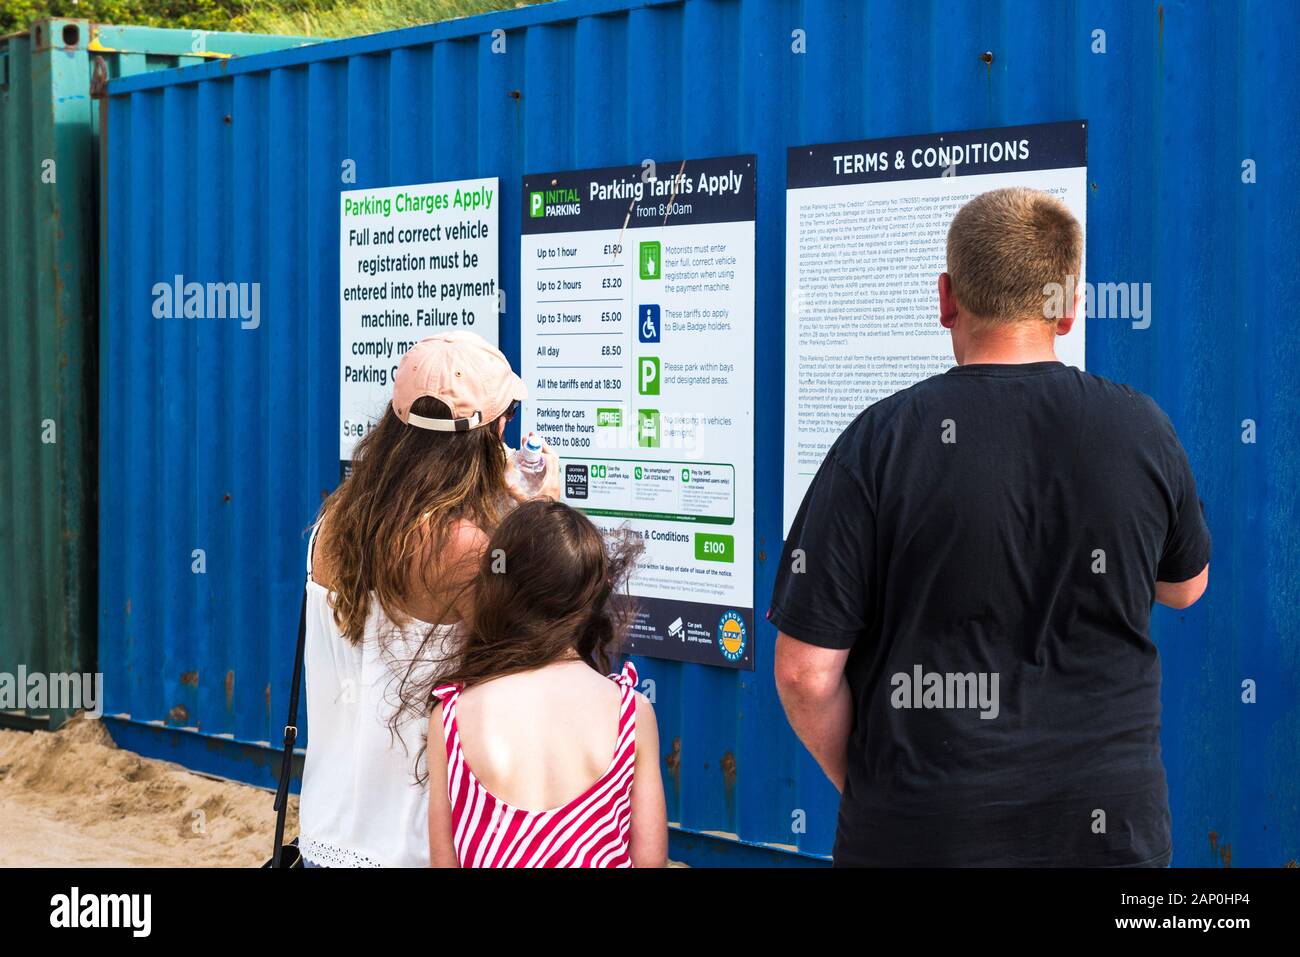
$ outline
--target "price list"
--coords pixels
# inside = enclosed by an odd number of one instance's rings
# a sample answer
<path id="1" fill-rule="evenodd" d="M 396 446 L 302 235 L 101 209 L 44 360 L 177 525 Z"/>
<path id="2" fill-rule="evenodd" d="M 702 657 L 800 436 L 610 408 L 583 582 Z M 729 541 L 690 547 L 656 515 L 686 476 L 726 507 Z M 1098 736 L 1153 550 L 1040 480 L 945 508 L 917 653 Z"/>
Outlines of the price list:
<path id="1" fill-rule="evenodd" d="M 532 329 L 525 337 L 534 343 L 530 398 L 535 402 L 585 400 L 626 404 L 627 364 L 632 315 L 632 276 L 620 243 L 567 237 L 546 237 L 538 244 L 523 269 L 524 283 L 532 298 L 523 322 Z"/>
<path id="2" fill-rule="evenodd" d="M 530 392 L 521 414 L 521 429 L 539 432 L 559 456 L 562 501 L 585 512 L 601 530 L 634 532 L 645 545 L 627 589 L 637 601 L 628 652 L 735 668 L 753 668 L 754 156 L 663 163 L 657 172 L 637 166 L 536 174 L 524 177 L 521 248 L 521 372 Z"/>

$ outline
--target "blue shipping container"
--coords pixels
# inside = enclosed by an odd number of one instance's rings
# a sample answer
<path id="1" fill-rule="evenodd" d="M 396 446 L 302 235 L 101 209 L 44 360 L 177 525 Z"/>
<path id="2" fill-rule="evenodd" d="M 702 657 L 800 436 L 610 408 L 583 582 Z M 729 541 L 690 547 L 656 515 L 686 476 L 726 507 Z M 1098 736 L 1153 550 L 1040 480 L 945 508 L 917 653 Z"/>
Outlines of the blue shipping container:
<path id="1" fill-rule="evenodd" d="M 1295 386 L 1300 330 L 1282 311 L 1299 298 L 1296 186 L 1299 7 L 1291 2 L 1194 3 L 763 0 L 576 0 L 111 82 L 106 160 L 107 229 L 102 324 L 100 647 L 111 727 L 124 744 L 206 769 L 269 784 L 284 708 L 307 525 L 337 477 L 339 200 L 341 163 L 355 160 L 356 188 L 498 175 L 505 212 L 501 217 L 502 349 L 519 365 L 520 184 L 524 172 L 640 163 L 643 158 L 757 154 L 755 605 L 765 608 L 781 546 L 785 161 L 788 145 L 1084 118 L 1089 123 L 1088 273 L 1092 280 L 1152 283 L 1151 328 L 1104 320 L 1088 324 L 1088 368 L 1152 394 L 1173 418 L 1195 467 L 1215 538 L 1214 575 L 1208 596 L 1187 612 L 1156 609 L 1153 628 L 1164 659 L 1164 745 L 1175 825 L 1175 864 L 1279 866 L 1300 855 L 1300 554 L 1296 540 L 1300 415 Z M 773 629 L 759 621 L 755 673 L 648 660 L 637 663 L 656 684 L 675 855 L 694 863 L 809 863 L 830 854 L 837 797 L 788 728 L 771 679 Z M 262 283 L 262 326 L 153 320 L 150 289 L 178 274 Z M 190 573 L 194 548 L 206 549 L 207 575 Z M 1246 680 L 1258 683 L 1258 703 L 1242 703 Z M 1257 442 L 1242 442 L 1245 419 L 1256 423 Z"/>

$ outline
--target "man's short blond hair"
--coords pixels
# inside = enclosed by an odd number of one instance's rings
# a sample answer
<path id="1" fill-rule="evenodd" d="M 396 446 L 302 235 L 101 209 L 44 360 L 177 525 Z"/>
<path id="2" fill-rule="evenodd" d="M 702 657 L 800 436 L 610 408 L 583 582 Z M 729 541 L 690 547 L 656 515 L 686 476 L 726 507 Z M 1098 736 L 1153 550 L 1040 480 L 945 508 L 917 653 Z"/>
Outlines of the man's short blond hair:
<path id="1" fill-rule="evenodd" d="M 954 217 L 947 236 L 947 268 L 958 304 L 973 316 L 995 322 L 1056 318 L 1047 314 L 1045 288 L 1057 283 L 1063 289 L 1076 287 L 1084 240 L 1080 224 L 1062 202 L 1042 191 L 1020 187 L 988 191 L 967 202 Z"/>

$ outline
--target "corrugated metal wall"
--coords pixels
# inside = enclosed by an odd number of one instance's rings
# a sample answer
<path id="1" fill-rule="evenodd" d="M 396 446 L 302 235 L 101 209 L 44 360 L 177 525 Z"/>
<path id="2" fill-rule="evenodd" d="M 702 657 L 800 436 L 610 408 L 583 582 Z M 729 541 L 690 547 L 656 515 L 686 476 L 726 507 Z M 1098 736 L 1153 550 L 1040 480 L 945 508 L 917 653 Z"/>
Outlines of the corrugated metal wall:
<path id="1" fill-rule="evenodd" d="M 96 433 L 98 106 L 91 97 L 98 63 L 102 79 L 194 64 L 243 52 L 264 52 L 304 41 L 288 38 L 103 25 L 66 19 L 38 21 L 27 33 L 0 38 L 0 371 L 4 376 L 0 392 L 0 598 L 0 672 L 81 672 L 95 665 Z M 48 709 L 28 709 L 27 718 L 52 716 Z M 54 710 L 52 717 L 60 722 L 67 712 Z"/>
<path id="2" fill-rule="evenodd" d="M 1165 744 L 1180 865 L 1238 864 L 1279 865 L 1300 854 L 1297 563 L 1297 327 L 1284 312 L 1298 298 L 1295 172 L 1298 10 L 1293 3 L 817 2 L 813 0 L 577 0 L 111 85 L 107 296 L 103 334 L 101 625 L 110 710 L 130 713 L 130 728 L 151 720 L 251 742 L 279 738 L 306 528 L 336 474 L 338 202 L 341 162 L 355 160 L 358 187 L 499 175 L 505 210 L 517 209 L 523 172 L 752 152 L 758 154 L 756 604 L 764 608 L 780 548 L 785 148 L 792 144 L 1080 118 L 1090 121 L 1089 274 L 1094 281 L 1151 282 L 1155 307 L 1148 330 L 1105 319 L 1088 324 L 1088 367 L 1152 393 L 1174 419 L 1197 471 L 1217 545 L 1208 597 L 1184 614 L 1157 609 L 1154 628 L 1165 659 Z M 656 682 L 670 816 L 684 830 L 675 847 L 705 862 L 719 846 L 730 861 L 757 845 L 827 855 L 834 831 L 835 795 L 787 728 L 771 679 L 772 629 L 760 623 L 755 674 L 645 660 L 642 673 Z M 152 319 L 150 287 L 179 273 L 197 279 L 262 282 L 263 322 L 255 333 L 228 323 Z M 500 340 L 513 363 L 519 361 L 517 216 L 502 214 L 501 277 L 509 298 Z M 206 548 L 207 575 L 191 575 L 191 549 Z M 1241 703 L 1244 679 L 1259 682 L 1258 704 Z M 1243 444 L 1241 421 L 1258 422 L 1258 442 Z M 506 30 L 507 51 L 494 54 L 490 30 Z M 1242 160 L 1254 159 L 1259 181 L 1242 183 Z M 793 30 L 806 31 L 806 54 L 791 52 Z M 734 843 L 709 842 L 695 832 L 726 834 Z"/>

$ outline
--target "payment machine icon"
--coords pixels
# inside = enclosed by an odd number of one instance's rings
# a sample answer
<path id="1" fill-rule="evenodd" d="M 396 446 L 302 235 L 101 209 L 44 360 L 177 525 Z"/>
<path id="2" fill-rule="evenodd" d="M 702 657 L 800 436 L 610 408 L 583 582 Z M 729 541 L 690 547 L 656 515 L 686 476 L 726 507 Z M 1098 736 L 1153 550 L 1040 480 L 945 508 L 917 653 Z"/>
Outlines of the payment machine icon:
<path id="1" fill-rule="evenodd" d="M 659 343 L 661 334 L 660 323 L 660 306 L 656 304 L 645 304 L 638 308 L 638 333 L 639 341 L 643 343 Z"/>

